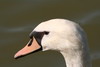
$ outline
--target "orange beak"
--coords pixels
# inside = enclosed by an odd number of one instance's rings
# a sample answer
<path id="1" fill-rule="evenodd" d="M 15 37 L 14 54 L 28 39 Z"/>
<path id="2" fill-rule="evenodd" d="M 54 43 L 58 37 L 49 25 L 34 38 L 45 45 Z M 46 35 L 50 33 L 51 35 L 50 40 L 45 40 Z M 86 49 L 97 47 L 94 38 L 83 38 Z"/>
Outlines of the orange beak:
<path id="1" fill-rule="evenodd" d="M 30 40 L 29 42 L 25 47 L 16 53 L 14 57 L 15 59 L 20 57 L 31 53 L 40 49 L 41 47 L 37 42 L 35 38 L 34 38 L 30 46 L 29 43 L 32 41 Z"/>

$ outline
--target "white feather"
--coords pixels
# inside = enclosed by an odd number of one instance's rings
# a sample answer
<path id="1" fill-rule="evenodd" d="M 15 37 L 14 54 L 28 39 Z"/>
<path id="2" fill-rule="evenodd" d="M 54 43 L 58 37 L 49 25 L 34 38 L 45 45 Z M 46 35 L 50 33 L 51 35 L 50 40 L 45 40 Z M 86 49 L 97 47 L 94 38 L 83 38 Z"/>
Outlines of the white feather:
<path id="1" fill-rule="evenodd" d="M 73 22 L 68 20 L 62 19 L 51 19 L 53 20 L 46 21 L 39 24 L 33 31 L 41 32 L 45 31 L 49 31 L 50 32 L 49 34 L 44 36 L 42 40 L 42 43 L 43 51 L 48 50 L 55 50 L 61 52 L 62 55 L 64 56 L 66 64 L 67 67 L 91 67 L 90 58 L 88 49 L 88 45 L 86 35 L 82 28 L 76 23 Z"/>

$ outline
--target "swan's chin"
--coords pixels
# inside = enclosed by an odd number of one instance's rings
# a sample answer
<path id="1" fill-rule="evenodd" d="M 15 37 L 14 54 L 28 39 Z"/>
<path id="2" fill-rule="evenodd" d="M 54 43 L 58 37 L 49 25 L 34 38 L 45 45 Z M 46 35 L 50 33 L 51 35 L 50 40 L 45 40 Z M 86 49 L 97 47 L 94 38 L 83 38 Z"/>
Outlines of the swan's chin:
<path id="1" fill-rule="evenodd" d="M 50 49 L 46 47 L 42 47 L 42 51 L 45 51 L 50 50 Z"/>

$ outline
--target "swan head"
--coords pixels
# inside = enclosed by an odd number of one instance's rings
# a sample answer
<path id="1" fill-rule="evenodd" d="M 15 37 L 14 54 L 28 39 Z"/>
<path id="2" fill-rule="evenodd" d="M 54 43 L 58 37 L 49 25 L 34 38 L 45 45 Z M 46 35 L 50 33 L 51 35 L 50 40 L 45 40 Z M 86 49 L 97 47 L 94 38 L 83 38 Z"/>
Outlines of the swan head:
<path id="1" fill-rule="evenodd" d="M 71 21 L 63 19 L 51 19 L 53 20 L 46 21 L 39 24 L 30 34 L 30 40 L 28 44 L 22 49 L 15 54 L 14 58 L 18 58 L 19 57 L 24 56 L 33 52 L 35 52 L 39 50 L 45 51 L 48 50 L 54 50 L 62 52 L 61 51 L 79 50 L 83 48 L 84 48 L 85 44 L 85 42 L 82 42 L 86 40 L 84 38 L 86 37 L 83 36 L 84 32 L 79 25 Z"/>

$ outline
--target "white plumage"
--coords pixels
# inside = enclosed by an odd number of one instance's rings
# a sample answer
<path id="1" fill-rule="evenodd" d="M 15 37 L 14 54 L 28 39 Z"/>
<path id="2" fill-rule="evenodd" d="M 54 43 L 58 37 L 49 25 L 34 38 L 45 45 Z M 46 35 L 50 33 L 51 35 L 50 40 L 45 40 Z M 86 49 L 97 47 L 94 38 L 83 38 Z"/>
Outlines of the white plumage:
<path id="1" fill-rule="evenodd" d="M 66 64 L 67 67 L 91 67 L 91 65 L 88 46 L 87 39 L 85 32 L 83 30 L 78 24 L 68 20 L 62 19 L 51 19 L 51 20 L 40 23 L 32 32 L 41 32 L 48 31 L 49 33 L 48 35 L 44 35 L 41 41 L 41 45 L 43 49 L 43 51 L 50 50 L 55 50 L 60 52 L 64 57 Z"/>

